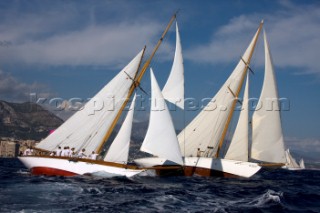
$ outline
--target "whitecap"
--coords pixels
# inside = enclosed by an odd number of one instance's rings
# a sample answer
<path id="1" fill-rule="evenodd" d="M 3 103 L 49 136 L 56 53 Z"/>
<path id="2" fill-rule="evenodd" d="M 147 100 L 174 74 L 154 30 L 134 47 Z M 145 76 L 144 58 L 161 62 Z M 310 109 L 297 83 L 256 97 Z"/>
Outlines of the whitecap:
<path id="1" fill-rule="evenodd" d="M 255 199 L 251 202 L 249 203 L 251 204 L 255 205 L 253 206 L 261 207 L 272 204 L 272 203 L 277 204 L 281 204 L 281 199 L 283 196 L 283 192 L 277 192 L 269 189 L 268 191 Z"/>

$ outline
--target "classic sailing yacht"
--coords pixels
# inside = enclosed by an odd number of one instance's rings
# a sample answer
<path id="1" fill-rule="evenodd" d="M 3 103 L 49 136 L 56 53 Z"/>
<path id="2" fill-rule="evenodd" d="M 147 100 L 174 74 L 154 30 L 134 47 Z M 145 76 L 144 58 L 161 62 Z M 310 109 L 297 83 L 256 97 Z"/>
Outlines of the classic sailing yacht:
<path id="1" fill-rule="evenodd" d="M 176 174 L 190 175 L 197 174 L 207 176 L 215 175 L 234 176 L 249 177 L 255 174 L 261 167 L 254 163 L 247 162 L 242 159 L 235 160 L 223 159 L 216 155 L 221 147 L 237 100 L 236 100 L 240 92 L 258 36 L 262 27 L 262 22 L 259 28 L 248 48 L 240 61 L 234 71 L 220 90 L 205 109 L 200 112 L 199 114 L 178 136 L 181 152 L 184 157 L 184 162 L 183 167 L 178 167 Z M 154 158 L 148 158 L 136 159 L 135 162 L 141 166 L 155 167 L 160 170 L 164 171 L 167 167 L 173 174 L 171 166 L 175 166 L 182 165 L 169 159 L 153 157 Z M 175 56 L 179 55 L 180 60 L 178 60 L 179 67 L 183 67 L 183 63 L 181 49 L 180 38 L 177 30 L 176 52 Z M 210 110 L 212 104 L 216 104 L 219 106 L 226 106 L 227 110 Z M 174 67 L 178 67 L 175 60 L 171 73 L 174 72 Z M 200 157 L 199 151 L 203 153 Z M 166 149 L 170 150 L 171 146 Z M 168 81 L 172 75 L 170 74 Z"/>
<path id="2" fill-rule="evenodd" d="M 178 136 L 182 153 L 184 153 L 185 158 L 185 175 L 191 175 L 196 174 L 204 176 L 246 177 L 250 177 L 257 173 L 262 168 L 256 163 L 248 162 L 248 111 L 247 107 L 248 91 L 248 76 L 247 74 L 252 55 L 255 48 L 258 37 L 262 28 L 263 23 L 262 21 L 250 44 L 232 73 L 218 92 L 209 103 Z M 227 154 L 223 156 L 221 151 L 230 122 L 244 81 L 247 75 L 247 81 L 244 94 L 244 109 L 240 115 L 237 127 Z"/>
<path id="3" fill-rule="evenodd" d="M 93 152 L 100 154 L 104 145 L 110 136 L 123 111 L 134 91 L 136 87 L 139 87 L 140 82 L 151 61 L 176 17 L 174 14 L 165 30 L 155 47 L 151 55 L 139 72 L 140 66 L 145 49 L 139 52 L 135 58 L 123 69 L 85 105 L 83 109 L 77 112 L 64 123 L 53 133 L 39 143 L 35 148 L 47 152 L 55 151 L 59 146 L 66 147 L 75 148 L 75 152 L 85 149 L 87 155 Z M 134 101 L 133 99 L 131 108 L 118 134 L 103 160 L 94 160 L 81 158 L 54 156 L 27 156 L 19 157 L 19 159 L 33 174 L 70 176 L 87 174 L 91 174 L 97 172 L 103 172 L 109 174 L 109 176 L 125 176 L 130 177 L 144 171 L 144 170 L 132 165 L 127 165 Z"/>

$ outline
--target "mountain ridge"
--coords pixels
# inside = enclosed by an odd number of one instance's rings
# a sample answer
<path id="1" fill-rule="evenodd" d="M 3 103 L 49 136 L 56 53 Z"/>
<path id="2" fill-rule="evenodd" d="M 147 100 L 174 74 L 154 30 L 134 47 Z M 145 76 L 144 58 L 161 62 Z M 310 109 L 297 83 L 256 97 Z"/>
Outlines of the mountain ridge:
<path id="1" fill-rule="evenodd" d="M 63 122 L 63 120 L 44 108 L 35 103 L 30 102 L 20 103 L 12 103 L 5 101 L 0 100 L 0 137 L 5 137 L 17 139 L 28 140 L 40 140 L 48 135 L 51 130 L 55 129 L 60 126 Z"/>

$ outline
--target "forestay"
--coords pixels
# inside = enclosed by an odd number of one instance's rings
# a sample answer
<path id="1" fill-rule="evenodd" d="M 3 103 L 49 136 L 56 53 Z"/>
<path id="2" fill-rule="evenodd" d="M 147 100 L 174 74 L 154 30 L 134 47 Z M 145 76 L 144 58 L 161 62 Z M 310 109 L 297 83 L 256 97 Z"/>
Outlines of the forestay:
<path id="1" fill-rule="evenodd" d="M 267 40 L 265 31 L 264 33 L 265 59 L 265 73 L 263 85 L 259 101 L 258 102 L 257 108 L 253 115 L 252 120 L 252 139 L 251 158 L 262 161 L 266 162 L 279 163 L 286 163 L 285 150 L 282 131 L 279 105 L 279 101 L 274 70 Z"/>
<path id="2" fill-rule="evenodd" d="M 48 150 L 53 150 L 60 146 L 65 146 L 74 147 L 76 152 L 77 151 L 85 147 L 87 155 L 88 154 L 96 150 L 103 141 L 105 135 L 126 99 L 130 88 L 133 83 L 132 79 L 136 73 L 143 54 L 142 50 L 130 63 L 90 100 L 81 110 L 77 112 L 64 123 L 53 133 L 43 140 L 37 145 L 37 148 Z"/>
<path id="3" fill-rule="evenodd" d="M 151 68 L 150 72 L 151 76 L 151 88 L 152 92 L 151 99 L 151 105 L 149 123 L 148 129 L 140 150 L 151 154 L 177 163 L 182 165 L 183 162 L 177 138 L 172 120 L 169 111 L 155 77 Z"/>
<path id="4" fill-rule="evenodd" d="M 132 127 L 135 100 L 136 98 L 136 94 L 135 94 L 126 117 L 117 135 L 111 145 L 104 159 L 104 161 L 121 163 L 126 164 L 128 160 L 130 143 Z"/>
<path id="5" fill-rule="evenodd" d="M 224 130 L 228 116 L 232 107 L 231 107 L 234 100 L 234 94 L 237 90 L 242 82 L 241 83 L 241 78 L 246 68 L 246 64 L 249 60 L 251 58 L 255 43 L 261 29 L 259 28 L 245 52 L 239 62 L 230 76 L 221 88 L 208 104 L 178 136 L 182 154 L 185 156 L 196 156 L 198 148 L 202 151 L 206 151 L 208 147 L 212 147 L 214 152 L 217 150 L 217 146 Z"/>
<path id="6" fill-rule="evenodd" d="M 171 71 L 167 81 L 162 91 L 162 93 L 165 99 L 181 108 L 182 109 L 184 109 L 184 70 L 182 52 L 180 37 L 177 22 L 176 25 L 176 47 L 174 59 Z"/>

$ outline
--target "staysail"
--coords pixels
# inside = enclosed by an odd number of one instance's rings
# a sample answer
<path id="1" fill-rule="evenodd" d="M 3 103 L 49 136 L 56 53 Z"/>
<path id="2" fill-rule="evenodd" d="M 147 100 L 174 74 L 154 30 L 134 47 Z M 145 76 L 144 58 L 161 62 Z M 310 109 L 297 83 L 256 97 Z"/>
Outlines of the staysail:
<path id="1" fill-rule="evenodd" d="M 263 85 L 259 101 L 258 102 L 257 108 L 253 115 L 252 120 L 252 135 L 251 158 L 261 161 L 275 163 L 286 163 L 285 150 L 280 117 L 279 101 L 273 65 L 268 43 L 267 40 L 266 33 L 264 32 L 265 60 L 265 72 Z"/>
<path id="2" fill-rule="evenodd" d="M 225 130 L 225 126 L 233 104 L 235 98 L 235 94 L 239 89 L 243 81 L 243 75 L 251 58 L 261 27 L 260 26 L 244 54 L 232 73 L 218 92 L 211 100 L 208 104 L 191 122 L 178 136 L 181 149 L 181 153 L 185 156 L 196 156 L 198 148 L 202 151 L 206 152 L 210 149 L 212 150 L 211 155 L 216 153 L 218 149 L 218 145 Z"/>
<path id="3" fill-rule="evenodd" d="M 182 52 L 182 51 L 180 38 L 177 21 L 176 24 L 176 47 L 174 59 L 171 71 L 168 79 L 162 91 L 162 93 L 165 99 L 174 104 L 175 104 L 182 109 L 184 109 L 184 70 Z"/>
<path id="4" fill-rule="evenodd" d="M 150 69 L 151 79 L 151 88 L 152 92 L 151 99 L 151 108 L 148 129 L 140 150 L 151 154 L 177 163 L 182 165 L 183 162 L 177 138 L 172 120 L 169 111 L 155 77 L 153 73 L 152 69 Z"/>
<path id="5" fill-rule="evenodd" d="M 136 94 L 135 94 L 126 117 L 117 135 L 111 145 L 104 159 L 104 161 L 121 163 L 126 164 L 128 160 L 131 135 L 133 118 L 134 111 L 134 107 L 136 96 Z"/>
<path id="6" fill-rule="evenodd" d="M 241 111 L 236 129 L 227 152 L 225 156 L 226 159 L 244 161 L 248 161 L 248 149 L 249 139 L 248 135 L 249 127 L 249 108 L 248 104 L 249 96 L 249 73 L 247 73 L 247 77 L 242 104 L 242 111 Z"/>
<path id="7" fill-rule="evenodd" d="M 99 144 L 101 144 L 105 134 L 112 124 L 120 109 L 127 97 L 130 88 L 133 83 L 132 79 L 133 79 L 138 69 L 144 51 L 142 50 L 132 61 L 103 88 L 80 110 L 77 112 L 65 122 L 53 133 L 39 143 L 36 147 L 42 149 L 51 151 L 56 149 L 59 146 L 65 146 L 74 147 L 76 152 L 77 151 L 85 147 L 87 154 L 97 150 Z"/>

